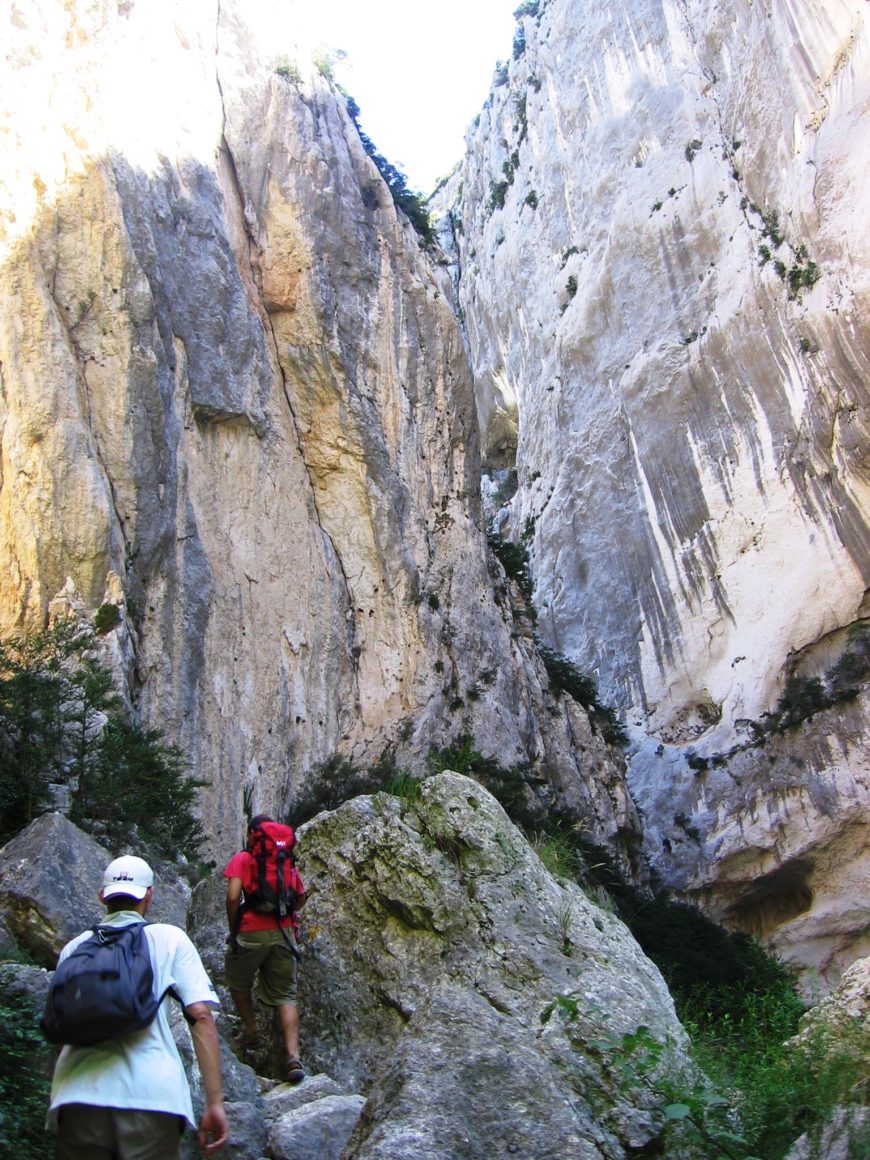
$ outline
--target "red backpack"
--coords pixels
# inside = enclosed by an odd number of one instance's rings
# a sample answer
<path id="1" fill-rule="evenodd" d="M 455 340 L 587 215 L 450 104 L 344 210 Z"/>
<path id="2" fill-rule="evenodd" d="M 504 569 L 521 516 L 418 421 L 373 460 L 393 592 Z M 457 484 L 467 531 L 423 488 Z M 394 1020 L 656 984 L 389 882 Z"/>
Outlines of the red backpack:
<path id="1" fill-rule="evenodd" d="M 296 841 L 292 826 L 272 821 L 263 821 L 250 833 L 247 848 L 254 860 L 242 885 L 244 896 L 242 909 L 262 914 L 275 914 L 277 923 L 295 911 L 302 893 L 302 884 L 295 866 L 293 851 Z"/>

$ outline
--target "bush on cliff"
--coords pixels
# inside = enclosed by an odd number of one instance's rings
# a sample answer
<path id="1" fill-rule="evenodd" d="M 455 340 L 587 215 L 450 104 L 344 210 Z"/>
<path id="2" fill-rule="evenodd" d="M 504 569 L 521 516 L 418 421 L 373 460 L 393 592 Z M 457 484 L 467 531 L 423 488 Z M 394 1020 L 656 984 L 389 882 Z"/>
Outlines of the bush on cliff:
<path id="1" fill-rule="evenodd" d="M 120 836 L 136 828 L 141 839 L 169 855 L 194 856 L 205 837 L 195 812 L 196 794 L 203 784 L 187 775 L 181 751 L 165 742 L 159 730 L 146 730 L 124 719 L 110 673 L 94 655 L 94 633 L 87 624 L 62 622 L 41 633 L 15 636 L 0 642 L 0 842 L 10 838 L 50 806 L 50 785 L 68 786 L 71 817 L 79 826 L 99 836 L 109 833 Z"/>

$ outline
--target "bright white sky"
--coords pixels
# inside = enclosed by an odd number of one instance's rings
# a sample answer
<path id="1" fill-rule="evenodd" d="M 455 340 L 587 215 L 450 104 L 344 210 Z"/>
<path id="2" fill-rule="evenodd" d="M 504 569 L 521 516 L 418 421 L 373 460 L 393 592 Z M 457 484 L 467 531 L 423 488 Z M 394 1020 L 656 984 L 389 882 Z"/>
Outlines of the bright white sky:
<path id="1" fill-rule="evenodd" d="M 360 124 L 379 152 L 406 175 L 410 188 L 427 196 L 464 154 L 464 134 L 488 96 L 496 62 L 510 60 L 516 23 L 513 14 L 522 0 L 438 0 L 432 4 L 416 4 L 403 0 L 312 0 L 304 5 L 306 20 L 325 49 L 344 51 L 347 58 L 334 62 L 334 78 L 360 106 Z"/>

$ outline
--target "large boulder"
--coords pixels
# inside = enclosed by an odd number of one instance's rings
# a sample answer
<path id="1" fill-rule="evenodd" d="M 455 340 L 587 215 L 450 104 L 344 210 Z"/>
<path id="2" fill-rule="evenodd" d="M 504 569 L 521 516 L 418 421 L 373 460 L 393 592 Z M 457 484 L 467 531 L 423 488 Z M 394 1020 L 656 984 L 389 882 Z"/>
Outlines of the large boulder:
<path id="1" fill-rule="evenodd" d="M 48 813 L 39 817 L 0 850 L 0 924 L 7 929 L 6 954 L 11 954 L 10 938 L 39 965 L 54 969 L 58 955 L 65 943 L 103 917 L 104 911 L 98 899 L 104 868 L 112 858 L 127 851 L 120 849 L 110 852 L 59 813 Z M 171 922 L 184 928 L 190 888 L 173 870 L 151 861 L 156 874 L 153 900 L 148 916 L 151 921 Z"/>
<path id="2" fill-rule="evenodd" d="M 421 783 L 417 797 L 402 799 L 384 794 L 358 798 L 311 821 L 300 829 L 300 864 L 307 887 L 307 949 L 299 979 L 305 1060 L 335 1077 L 343 1090 L 365 1092 L 368 1101 L 344 1154 L 347 1160 L 418 1156 L 491 1158 L 516 1153 L 538 1157 L 613 1156 L 648 1145 L 662 1133 L 662 1121 L 649 1092 L 628 1091 L 588 1057 L 587 1046 L 609 1033 L 619 1037 L 645 1024 L 653 1038 L 669 1045 L 668 1064 L 672 1074 L 685 1067 L 685 1038 L 663 979 L 620 921 L 591 902 L 574 883 L 554 880 L 492 796 L 468 778 L 448 771 Z M 551 1013 L 560 997 L 567 1019 Z"/>

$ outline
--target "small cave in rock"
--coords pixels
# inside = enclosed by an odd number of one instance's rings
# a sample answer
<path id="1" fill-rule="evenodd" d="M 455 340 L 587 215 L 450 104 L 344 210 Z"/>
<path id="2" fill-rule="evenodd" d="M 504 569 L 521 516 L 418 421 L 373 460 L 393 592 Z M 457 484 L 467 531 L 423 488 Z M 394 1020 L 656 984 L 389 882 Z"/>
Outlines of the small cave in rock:
<path id="1" fill-rule="evenodd" d="M 757 878 L 747 892 L 730 908 L 727 924 L 761 938 L 811 908 L 813 895 L 808 881 L 814 865 L 810 860 L 799 859 L 782 866 L 769 874 Z"/>

